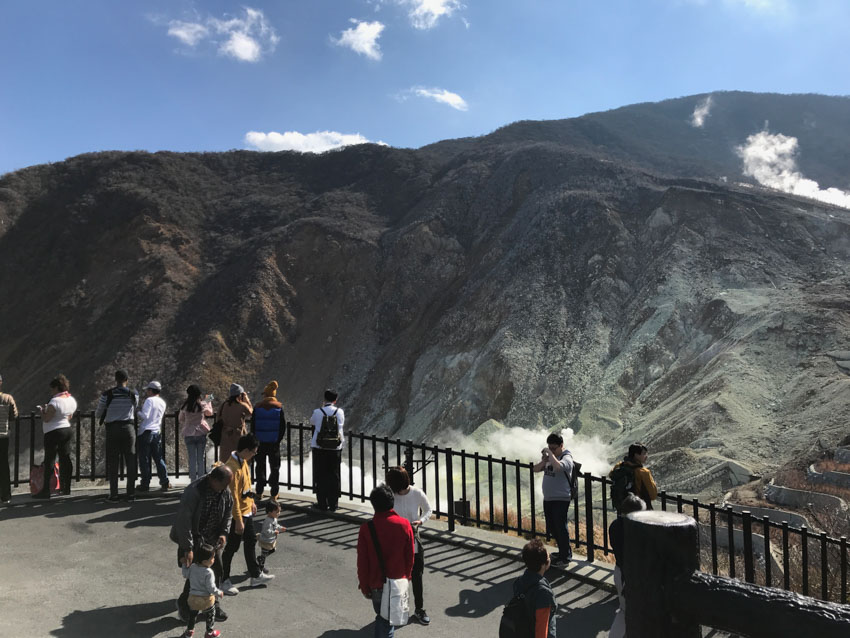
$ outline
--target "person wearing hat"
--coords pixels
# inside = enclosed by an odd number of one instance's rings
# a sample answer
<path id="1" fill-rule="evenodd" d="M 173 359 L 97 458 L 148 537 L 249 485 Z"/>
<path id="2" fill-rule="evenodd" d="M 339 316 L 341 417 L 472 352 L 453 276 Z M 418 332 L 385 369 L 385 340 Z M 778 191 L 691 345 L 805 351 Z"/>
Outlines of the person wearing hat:
<path id="1" fill-rule="evenodd" d="M 222 424 L 222 431 L 219 452 L 219 458 L 224 464 L 235 450 L 240 437 L 247 434 L 246 419 L 252 415 L 253 407 L 246 392 L 241 385 L 234 383 L 230 387 L 229 398 L 223 402 L 218 411 L 218 419 Z"/>
<path id="2" fill-rule="evenodd" d="M 106 460 L 110 491 L 109 501 L 114 502 L 119 501 L 118 490 L 119 458 L 123 456 L 127 474 L 126 488 L 128 501 L 135 501 L 135 486 L 137 470 L 136 449 L 136 432 L 138 396 L 136 391 L 128 387 L 128 373 L 122 369 L 115 371 L 116 386 L 102 393 L 94 414 L 101 424 L 105 424 L 106 434 Z"/>
<path id="3" fill-rule="evenodd" d="M 276 500 L 279 492 L 279 472 L 281 461 L 280 444 L 285 433 L 286 423 L 283 407 L 276 397 L 276 393 L 279 386 L 277 381 L 273 380 L 264 388 L 263 399 L 254 406 L 251 422 L 251 430 L 256 436 L 259 441 L 258 452 L 255 459 L 256 500 L 261 500 L 267 483 L 266 477 L 267 461 L 269 468 L 268 483 L 272 500 Z"/>
<path id="4" fill-rule="evenodd" d="M 161 435 L 162 422 L 166 409 L 166 405 L 160 394 L 163 386 L 157 381 L 151 381 L 145 388 L 146 398 L 139 412 L 139 421 L 136 447 L 141 479 L 137 490 L 148 492 L 152 475 L 151 464 L 151 458 L 156 466 L 161 491 L 169 490 L 170 484 L 168 479 L 166 465 L 162 456 Z"/>
<path id="5" fill-rule="evenodd" d="M 0 502 L 5 503 L 9 503 L 11 498 L 11 487 L 8 449 L 9 451 L 9 433 L 10 423 L 13 423 L 18 417 L 19 413 L 14 399 L 12 395 L 0 392 Z M 2 389 L 2 377 L 0 374 L 0 389 Z"/>

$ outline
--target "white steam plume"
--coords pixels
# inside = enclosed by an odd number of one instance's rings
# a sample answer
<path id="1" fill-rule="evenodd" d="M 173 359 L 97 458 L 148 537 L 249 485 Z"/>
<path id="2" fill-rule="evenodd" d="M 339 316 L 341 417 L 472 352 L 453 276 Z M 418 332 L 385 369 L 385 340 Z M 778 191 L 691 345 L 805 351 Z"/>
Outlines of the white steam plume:
<path id="1" fill-rule="evenodd" d="M 708 96 L 701 102 L 697 104 L 692 114 L 690 123 L 693 127 L 702 128 L 706 120 L 710 114 L 710 112 L 712 105 L 712 96 Z"/>
<path id="2" fill-rule="evenodd" d="M 763 131 L 748 137 L 746 143 L 735 149 L 744 162 L 743 174 L 753 177 L 759 184 L 785 192 L 822 201 L 850 209 L 850 193 L 836 188 L 821 189 L 816 181 L 805 178 L 797 169 L 795 157 L 798 146 L 798 138 L 777 134 L 773 134 Z"/>

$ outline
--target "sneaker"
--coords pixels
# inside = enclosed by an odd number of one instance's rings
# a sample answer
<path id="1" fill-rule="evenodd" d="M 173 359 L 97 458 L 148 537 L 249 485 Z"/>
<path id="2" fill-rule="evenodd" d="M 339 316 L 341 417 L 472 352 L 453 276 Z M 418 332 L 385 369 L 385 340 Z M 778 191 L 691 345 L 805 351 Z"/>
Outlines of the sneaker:
<path id="1" fill-rule="evenodd" d="M 558 559 L 551 562 L 551 566 L 559 568 L 564 568 L 568 567 L 571 561 L 571 558 L 563 559 L 559 557 Z"/>
<path id="2" fill-rule="evenodd" d="M 150 487 L 146 484 L 141 484 L 135 487 L 137 491 L 145 492 L 149 491 Z"/>
<path id="3" fill-rule="evenodd" d="M 225 595 L 234 596 L 238 595 L 239 591 L 232 583 L 230 579 L 226 579 L 221 585 L 221 588 Z"/>
<path id="4" fill-rule="evenodd" d="M 111 503 L 119 502 L 119 497 L 116 493 L 116 495 L 110 495 L 107 499 L 108 502 L 113 502 Z"/>
<path id="5" fill-rule="evenodd" d="M 5 504 L 9 504 L 11 500 L 10 497 L 8 498 L 4 498 L 0 499 L 0 503 Z"/>
<path id="6" fill-rule="evenodd" d="M 425 625 L 429 625 L 431 621 L 427 613 L 424 609 L 417 609 L 414 613 L 414 617 L 420 624 Z"/>
<path id="7" fill-rule="evenodd" d="M 179 598 L 175 602 L 176 610 L 181 621 L 186 622 L 188 621 L 189 612 L 188 603 L 182 604 Z"/>
<path id="8" fill-rule="evenodd" d="M 228 620 L 228 614 L 223 610 L 218 602 L 215 605 L 215 620 L 218 622 L 222 622 Z"/>
<path id="9" fill-rule="evenodd" d="M 262 567 L 261 571 L 262 571 L 263 574 L 270 574 L 269 569 L 266 567 Z"/>
<path id="10" fill-rule="evenodd" d="M 261 572 L 256 578 L 252 577 L 250 583 L 250 587 L 254 587 L 265 584 L 276 577 L 272 574 L 266 574 Z"/>
<path id="11" fill-rule="evenodd" d="M 214 629 L 205 633 L 205 638 L 218 638 L 221 634 L 220 630 Z"/>
<path id="12" fill-rule="evenodd" d="M 160 491 L 167 491 L 172 488 L 171 482 L 167 482 L 159 487 Z"/>

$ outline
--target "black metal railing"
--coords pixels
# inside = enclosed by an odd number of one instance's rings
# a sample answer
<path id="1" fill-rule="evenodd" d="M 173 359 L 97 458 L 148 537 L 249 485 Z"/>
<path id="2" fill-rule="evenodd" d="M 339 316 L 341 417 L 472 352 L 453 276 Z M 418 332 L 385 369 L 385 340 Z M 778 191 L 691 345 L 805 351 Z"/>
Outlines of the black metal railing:
<path id="1" fill-rule="evenodd" d="M 363 433 L 348 433 L 343 451 L 342 495 L 363 502 L 389 465 L 408 465 L 415 483 L 429 494 L 436 517 L 447 521 L 450 532 L 460 524 L 525 536 L 546 536 L 539 486 L 531 463 L 506 458 Z M 823 600 L 848 603 L 848 562 L 846 537 L 834 538 L 822 532 L 754 516 L 747 512 L 661 492 L 656 506 L 665 511 L 673 510 L 691 515 L 700 524 L 700 569 L 705 572 L 819 597 Z M 584 472 L 572 501 L 571 538 L 576 547 L 584 547 L 589 562 L 612 553 L 607 531 L 609 523 L 617 516 L 609 497 L 610 480 Z M 74 478 L 92 480 L 106 477 L 104 429 L 97 425 L 93 412 L 74 414 Z M 312 425 L 289 423 L 282 445 L 281 485 L 290 490 L 312 490 L 312 483 L 306 476 Z M 40 417 L 34 413 L 18 418 L 11 429 L 12 481 L 15 486 L 28 482 L 30 468 L 35 465 L 35 451 L 41 448 Z M 177 477 L 186 473 L 187 459 L 175 412 L 164 417 L 162 447 L 170 475 Z M 28 441 L 28 466 L 23 466 L 22 441 Z"/>

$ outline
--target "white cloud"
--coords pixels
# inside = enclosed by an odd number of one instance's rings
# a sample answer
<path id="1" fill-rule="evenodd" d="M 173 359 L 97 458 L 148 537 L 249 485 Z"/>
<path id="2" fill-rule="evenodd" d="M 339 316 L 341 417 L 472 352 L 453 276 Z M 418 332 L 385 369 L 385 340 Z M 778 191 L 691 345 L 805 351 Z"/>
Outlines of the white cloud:
<path id="1" fill-rule="evenodd" d="M 403 4 L 410 6 L 409 15 L 412 25 L 418 29 L 432 29 L 442 17 L 449 17 L 456 11 L 463 7 L 460 0 L 402 0 Z"/>
<path id="2" fill-rule="evenodd" d="M 242 17 L 230 17 L 226 19 L 218 19 L 210 16 L 191 22 L 173 20 L 168 23 L 168 35 L 177 38 L 185 45 L 194 48 L 205 42 L 213 44 L 220 54 L 245 62 L 258 62 L 264 54 L 273 52 L 279 40 L 275 30 L 266 19 L 261 10 L 245 7 Z"/>
<path id="3" fill-rule="evenodd" d="M 289 150 L 308 153 L 319 153 L 351 145 L 373 143 L 386 146 L 384 142 L 373 142 L 359 134 L 345 134 L 333 131 L 318 131 L 313 133 L 305 134 L 295 131 L 288 131 L 283 133 L 273 132 L 266 133 L 251 131 L 245 135 L 245 143 L 261 151 L 280 151 Z"/>
<path id="4" fill-rule="evenodd" d="M 355 19 L 349 20 L 357 26 L 343 31 L 338 39 L 330 38 L 335 45 L 347 47 L 360 54 L 374 60 L 380 60 L 382 56 L 378 40 L 385 27 L 385 25 L 377 21 L 371 22 L 359 21 Z"/>
<path id="5" fill-rule="evenodd" d="M 744 163 L 744 174 L 752 177 L 762 185 L 782 191 L 819 200 L 850 209 L 850 193 L 835 188 L 821 189 L 816 181 L 803 177 L 797 169 L 795 157 L 798 147 L 798 138 L 777 134 L 773 134 L 763 131 L 748 137 L 745 144 L 735 148 Z"/>
<path id="6" fill-rule="evenodd" d="M 691 124 L 693 127 L 702 128 L 708 116 L 709 116 L 712 105 L 712 96 L 708 96 L 701 102 L 696 105 L 691 118 Z"/>
<path id="7" fill-rule="evenodd" d="M 208 29 L 202 24 L 174 20 L 169 22 L 168 35 L 175 37 L 186 45 L 192 47 L 196 46 L 200 41 L 208 35 Z"/>
<path id="8" fill-rule="evenodd" d="M 468 111 L 468 105 L 464 99 L 459 95 L 444 89 L 436 88 L 414 87 L 409 92 L 420 97 L 431 99 L 440 103 L 446 104 L 459 111 Z"/>

